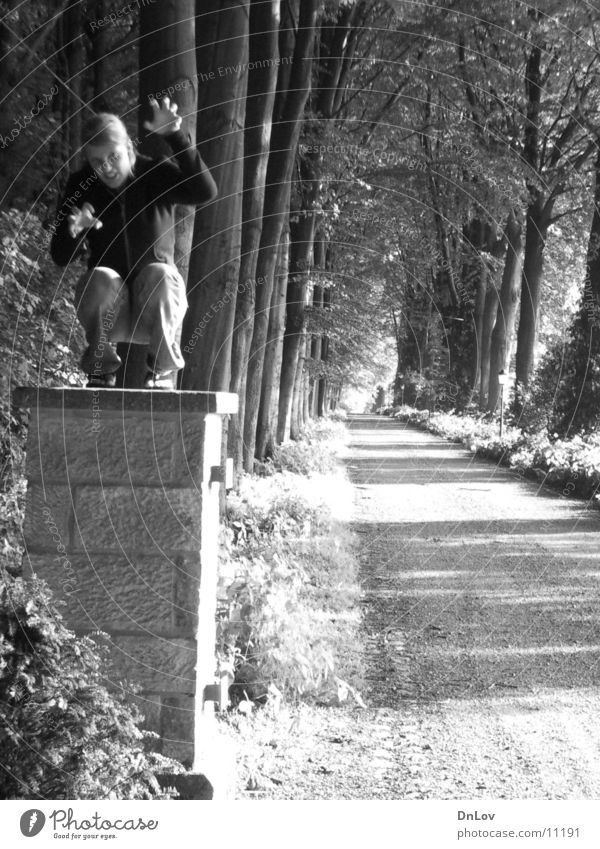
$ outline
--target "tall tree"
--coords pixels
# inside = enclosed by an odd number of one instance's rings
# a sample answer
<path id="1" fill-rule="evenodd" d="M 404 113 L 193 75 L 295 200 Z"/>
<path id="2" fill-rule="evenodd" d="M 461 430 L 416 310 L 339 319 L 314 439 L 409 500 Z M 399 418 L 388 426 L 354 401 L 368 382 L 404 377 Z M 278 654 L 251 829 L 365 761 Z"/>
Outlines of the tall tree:
<path id="1" fill-rule="evenodd" d="M 509 216 L 505 230 L 507 245 L 507 251 L 499 297 L 496 319 L 491 340 L 489 385 L 487 403 L 487 409 L 491 412 L 496 411 L 500 393 L 498 376 L 501 371 L 508 373 L 519 297 L 522 268 L 522 225 L 513 210 Z"/>
<path id="2" fill-rule="evenodd" d="M 244 178 L 242 216 L 242 243 L 239 281 L 232 346 L 232 370 L 230 391 L 239 395 L 239 411 L 230 430 L 229 449 L 238 473 L 242 470 L 247 370 L 249 350 L 252 338 L 257 287 L 261 287 L 264 281 L 255 279 L 262 231 L 266 176 L 279 63 L 279 34 L 280 0 L 252 0 L 250 10 L 249 64 L 253 65 L 248 79 L 244 139 Z"/>
<path id="3" fill-rule="evenodd" d="M 258 457 L 270 456 L 275 446 L 279 442 L 277 430 L 285 322 L 286 312 L 286 298 L 289 282 L 289 264 L 290 234 L 288 226 L 282 234 L 271 303 L 268 335 L 265 350 L 261 399 L 257 427 L 256 453 Z"/>
<path id="4" fill-rule="evenodd" d="M 231 377 L 231 350 L 240 266 L 242 227 L 242 200 L 244 149 L 244 117 L 248 70 L 249 0 L 232 5 L 224 0 L 212 0 L 197 4 L 198 137 L 202 139 L 205 158 L 219 189 L 217 201 L 196 213 L 188 280 L 189 309 L 184 324 L 182 338 L 184 351 L 191 348 L 183 374 L 182 385 L 185 389 L 228 391 Z"/>
<path id="5" fill-rule="evenodd" d="M 359 34 L 362 30 L 369 3 L 358 2 L 354 4 L 340 6 L 332 20 L 322 20 L 319 32 L 319 61 L 315 63 L 314 76 L 309 103 L 309 114 L 314 117 L 302 135 L 306 150 L 300 157 L 297 191 L 290 214 L 290 275 L 288 287 L 285 334 L 283 348 L 279 410 L 278 437 L 281 440 L 292 431 L 292 418 L 293 401 L 297 388 L 296 372 L 299 367 L 305 368 L 309 358 L 310 349 L 300 358 L 301 349 L 306 346 L 305 306 L 311 283 L 311 270 L 313 265 L 315 236 L 327 190 L 325 185 L 323 142 L 331 136 L 332 123 L 340 114 L 349 84 L 351 64 L 354 58 Z"/>
<path id="6" fill-rule="evenodd" d="M 183 119 L 181 128 L 190 135 L 192 145 L 196 138 L 197 81 L 195 47 L 195 0 L 170 0 L 166 2 L 142 5 L 140 9 L 139 54 L 139 90 L 138 135 L 142 142 L 140 146 L 141 152 L 150 155 L 170 155 L 171 151 L 162 138 L 147 134 L 143 122 L 151 117 L 149 97 L 161 99 L 166 96 L 177 103 L 179 113 Z M 194 208 L 178 206 L 176 210 L 176 227 L 175 260 L 183 278 L 187 280 L 194 221 Z M 121 370 L 120 383 L 127 387 L 140 387 L 146 370 L 146 345 L 120 343 L 118 350 L 124 364 Z M 103 80 L 106 69 L 97 71 Z M 104 94 L 94 88 L 96 98 Z M 99 11 L 105 8 L 101 2 Z"/>
<path id="7" fill-rule="evenodd" d="M 319 0 L 303 0 L 297 4 L 286 6 L 281 28 L 280 45 L 281 66 L 278 81 L 267 173 L 262 232 L 257 267 L 257 280 L 261 281 L 257 290 L 254 325 L 247 372 L 244 431 L 244 466 L 247 471 L 252 469 L 254 461 L 264 362 L 264 354 L 267 337 L 277 255 L 285 222 L 289 211 L 290 187 L 304 110 L 310 88 Z"/>

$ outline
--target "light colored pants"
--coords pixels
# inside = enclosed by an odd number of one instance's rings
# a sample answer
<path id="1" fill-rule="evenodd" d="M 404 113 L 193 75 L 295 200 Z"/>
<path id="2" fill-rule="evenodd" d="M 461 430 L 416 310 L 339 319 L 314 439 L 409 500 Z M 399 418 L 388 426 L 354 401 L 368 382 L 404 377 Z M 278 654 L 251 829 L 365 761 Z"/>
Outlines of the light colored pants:
<path id="1" fill-rule="evenodd" d="M 82 276 L 75 290 L 75 304 L 78 318 L 84 329 L 88 346 L 82 357 L 81 366 L 86 374 L 97 375 L 115 372 L 122 362 L 113 345 L 117 342 L 148 343 L 148 363 L 155 371 L 166 372 L 181 369 L 184 365 L 178 340 L 180 330 L 187 307 L 187 302 L 184 281 L 174 265 L 156 262 L 143 267 L 130 285 L 125 284 L 117 272 L 107 267 L 95 267 Z"/>

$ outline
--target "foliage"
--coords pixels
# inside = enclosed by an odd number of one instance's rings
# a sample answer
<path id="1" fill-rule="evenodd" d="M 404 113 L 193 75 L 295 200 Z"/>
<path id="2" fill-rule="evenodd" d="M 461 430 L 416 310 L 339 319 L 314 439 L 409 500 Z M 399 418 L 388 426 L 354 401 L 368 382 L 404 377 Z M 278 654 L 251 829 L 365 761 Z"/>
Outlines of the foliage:
<path id="1" fill-rule="evenodd" d="M 0 212 L 0 228 L 3 234 L 0 244 L 0 289 L 2 293 L 3 308 L 0 315 L 0 357 L 4 366 L 0 373 L 0 449 L 2 453 L 2 475 L 0 489 L 17 485 L 22 469 L 24 441 L 26 429 L 23 414 L 11 407 L 12 390 L 18 386 L 81 385 L 81 377 L 77 369 L 76 356 L 83 348 L 83 338 L 77 322 L 70 292 L 76 278 L 83 270 L 76 267 L 65 272 L 46 260 L 47 235 L 36 218 L 13 209 Z"/>
<path id="2" fill-rule="evenodd" d="M 555 345 L 542 360 L 522 404 L 523 426 L 530 430 L 537 430 L 544 427 L 548 433 L 563 437 L 570 435 L 596 431 L 600 424 L 600 354 L 590 347 L 590 333 L 584 334 L 580 320 L 575 319 L 566 342 Z"/>
<path id="3" fill-rule="evenodd" d="M 598 493 L 600 486 L 600 434 L 591 434 L 585 437 L 578 435 L 569 440 L 551 439 L 543 432 L 529 433 L 515 427 L 509 427 L 504 430 L 502 440 L 499 436 L 497 422 L 486 420 L 482 417 L 434 414 L 429 417 L 426 412 L 404 407 L 395 413 L 398 419 L 423 426 L 431 432 L 464 444 L 476 454 L 490 458 L 554 487 L 560 488 L 565 495 L 575 495 L 587 499 L 600 500 Z"/>
<path id="4" fill-rule="evenodd" d="M 12 392 L 18 386 L 78 385 L 82 382 L 76 363 L 76 353 L 83 348 L 82 335 L 77 323 L 70 290 L 79 271 L 75 268 L 66 272 L 45 261 L 46 235 L 37 219 L 14 209 L 0 212 L 0 228 L 3 234 L 0 243 L 0 289 L 4 306 L 0 314 L 0 358 L 4 366 L 0 372 L 0 530 L 2 537 L 0 556 L 3 566 L 13 574 L 19 572 L 22 549 L 22 527 L 25 495 L 24 454 L 27 426 L 25 412 L 12 404 Z"/>
<path id="5" fill-rule="evenodd" d="M 11 488 L 0 492 L 0 568 L 5 568 L 10 574 L 15 576 L 20 573 L 23 549 L 22 526 L 23 528 L 26 483 L 24 478 L 18 478 Z"/>
<path id="6" fill-rule="evenodd" d="M 288 471 L 300 475 L 307 475 L 315 472 L 323 474 L 334 470 L 336 466 L 336 453 L 343 445 L 347 438 L 347 430 L 341 422 L 335 420 L 340 417 L 331 416 L 308 422 L 304 428 L 300 440 L 290 440 L 280 445 L 275 448 L 270 466 L 271 470 Z"/>
<path id="7" fill-rule="evenodd" d="M 324 466 L 325 453 L 323 433 L 339 435 L 339 427 L 327 422 L 314 428 L 304 444 L 286 456 L 287 445 L 279 459 L 291 465 L 296 471 L 274 471 L 266 477 L 244 476 L 238 494 L 229 496 L 227 520 L 223 533 L 220 604 L 220 652 L 222 664 L 236 677 L 232 692 L 236 699 L 266 700 L 270 692 L 280 692 L 290 699 L 315 695 L 335 684 L 338 675 L 356 675 L 356 661 L 351 650 L 358 621 L 355 605 L 358 589 L 355 583 L 356 562 L 350 550 L 347 532 L 333 520 L 333 513 L 349 503 L 351 489 L 340 474 L 332 474 L 330 461 L 327 472 L 298 473 L 297 469 L 315 466 Z"/>
<path id="8" fill-rule="evenodd" d="M 156 736 L 137 728 L 141 716 L 135 706 L 127 704 L 123 695 L 109 691 L 103 683 L 105 652 L 89 637 L 79 638 L 66 627 L 49 590 L 43 582 L 11 578 L 3 572 L 4 583 L 0 590 L 0 685 L 4 695 L 0 715 L 0 735 L 3 757 L 0 772 L 0 792 L 5 799 L 32 798 L 70 799 L 131 799 L 170 798 L 172 794 L 161 790 L 154 774 L 161 771 L 178 772 L 183 769 L 178 763 L 146 750 Z"/>

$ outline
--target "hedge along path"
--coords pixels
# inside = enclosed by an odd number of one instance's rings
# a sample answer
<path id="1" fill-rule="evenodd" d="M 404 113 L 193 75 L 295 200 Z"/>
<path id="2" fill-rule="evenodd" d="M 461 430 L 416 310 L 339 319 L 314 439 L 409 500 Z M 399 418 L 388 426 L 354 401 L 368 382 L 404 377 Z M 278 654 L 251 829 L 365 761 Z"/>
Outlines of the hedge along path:
<path id="1" fill-rule="evenodd" d="M 388 760 L 385 777 L 392 798 L 597 798 L 600 791 L 600 732 L 596 719 L 600 701 L 600 513 L 588 509 L 585 503 L 542 488 L 512 472 L 417 428 L 382 417 L 355 416 L 350 423 L 352 437 L 348 468 L 356 493 L 354 528 L 359 537 L 364 604 L 365 656 L 368 680 L 365 701 L 380 714 L 380 738 Z"/>

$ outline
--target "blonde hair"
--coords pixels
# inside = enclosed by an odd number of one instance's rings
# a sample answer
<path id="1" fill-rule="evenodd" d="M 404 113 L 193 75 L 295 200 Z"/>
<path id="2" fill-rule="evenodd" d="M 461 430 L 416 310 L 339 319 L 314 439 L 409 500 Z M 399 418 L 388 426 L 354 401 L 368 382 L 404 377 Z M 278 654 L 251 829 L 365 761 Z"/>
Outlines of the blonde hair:
<path id="1" fill-rule="evenodd" d="M 117 115 L 106 112 L 100 112 L 87 120 L 82 130 L 82 140 L 84 148 L 93 145 L 98 145 L 108 143 L 125 143 L 129 142 L 133 151 L 133 144 L 126 127 L 122 120 Z"/>

